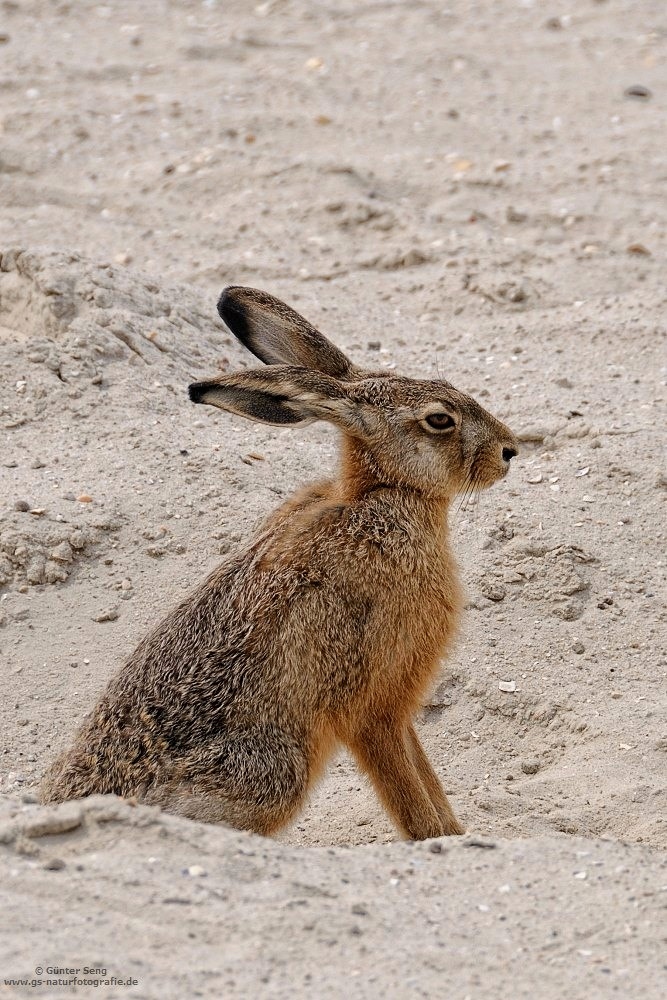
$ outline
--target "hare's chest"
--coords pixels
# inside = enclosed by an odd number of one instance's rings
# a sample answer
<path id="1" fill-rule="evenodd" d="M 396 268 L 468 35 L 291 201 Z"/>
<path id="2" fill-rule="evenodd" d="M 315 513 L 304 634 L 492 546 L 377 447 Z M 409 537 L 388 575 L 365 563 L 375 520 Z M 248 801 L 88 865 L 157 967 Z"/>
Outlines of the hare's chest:
<path id="1" fill-rule="evenodd" d="M 319 688 L 322 706 L 335 717 L 344 728 L 369 714 L 408 716 L 416 710 L 433 680 L 441 659 L 455 635 L 461 604 L 460 589 L 455 567 L 435 559 L 430 567 L 421 555 L 420 561 L 409 566 L 386 568 L 386 563 L 377 563 L 374 572 L 360 573 L 358 566 L 354 584 L 349 580 L 328 588 L 326 580 L 310 599 L 320 601 L 319 627 L 315 630 L 316 654 L 309 659 L 309 669 L 321 672 Z"/>
<path id="2" fill-rule="evenodd" d="M 371 700 L 384 700 L 388 694 L 398 702 L 403 700 L 410 711 L 416 708 L 433 680 L 440 662 L 456 638 L 463 602 L 462 590 L 454 560 L 434 559 L 430 562 L 424 560 L 397 580 L 382 593 L 376 592 L 373 604 L 372 629 L 365 636 L 369 686 L 368 691 Z"/>
<path id="3" fill-rule="evenodd" d="M 397 588 L 391 603 L 391 620 L 393 628 L 388 629 L 393 635 L 398 660 L 402 651 L 407 668 L 421 661 L 429 661 L 442 655 L 457 630 L 463 602 L 461 587 L 455 565 L 447 566 L 436 566 L 415 574 L 413 579 L 403 582 Z"/>

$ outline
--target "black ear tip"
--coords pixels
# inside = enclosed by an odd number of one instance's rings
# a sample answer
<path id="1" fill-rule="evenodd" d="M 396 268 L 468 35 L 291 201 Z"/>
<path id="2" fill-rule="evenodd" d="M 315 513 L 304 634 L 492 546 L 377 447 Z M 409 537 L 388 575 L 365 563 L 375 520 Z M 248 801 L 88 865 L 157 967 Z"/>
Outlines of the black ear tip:
<path id="1" fill-rule="evenodd" d="M 205 387 L 203 383 L 195 383 L 188 386 L 188 394 L 190 399 L 193 403 L 197 403 L 201 402 Z"/>
<path id="2" fill-rule="evenodd" d="M 238 303 L 234 294 L 238 290 L 238 286 L 229 286 L 224 288 L 217 302 L 217 310 L 221 318 L 227 322 L 231 312 L 238 309 Z"/>
<path id="3" fill-rule="evenodd" d="M 217 309 L 218 313 L 223 320 L 225 319 L 225 313 L 227 301 L 227 289 L 224 289 L 221 294 L 218 300 L 217 305 Z"/>

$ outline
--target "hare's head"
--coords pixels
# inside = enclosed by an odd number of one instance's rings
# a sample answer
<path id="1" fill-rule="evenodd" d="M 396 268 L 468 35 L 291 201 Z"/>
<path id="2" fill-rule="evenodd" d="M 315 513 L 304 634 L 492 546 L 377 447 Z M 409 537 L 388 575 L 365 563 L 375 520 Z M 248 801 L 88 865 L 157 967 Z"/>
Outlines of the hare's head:
<path id="1" fill-rule="evenodd" d="M 244 287 L 230 287 L 223 292 L 217 307 L 222 318 L 241 343 L 268 366 L 263 369 L 242 372 L 191 385 L 188 391 L 193 402 L 207 403 L 261 422 L 279 425 L 301 425 L 320 419 L 335 424 L 346 436 L 348 472 L 366 483 L 398 486 L 449 499 L 461 491 L 487 488 L 507 473 L 511 459 L 517 454 L 517 441 L 511 431 L 474 400 L 443 380 L 416 380 L 384 372 L 367 372 L 355 367 L 344 354 L 288 306 L 264 292 Z"/>

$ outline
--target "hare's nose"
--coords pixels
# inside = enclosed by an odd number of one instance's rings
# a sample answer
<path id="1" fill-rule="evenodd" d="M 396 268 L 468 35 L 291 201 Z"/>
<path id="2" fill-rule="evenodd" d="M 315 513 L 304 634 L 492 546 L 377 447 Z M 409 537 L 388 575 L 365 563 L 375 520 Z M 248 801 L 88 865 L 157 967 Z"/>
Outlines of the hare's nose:
<path id="1" fill-rule="evenodd" d="M 513 447 L 503 447 L 502 452 L 502 458 L 504 462 L 508 463 L 518 454 L 517 450 Z"/>

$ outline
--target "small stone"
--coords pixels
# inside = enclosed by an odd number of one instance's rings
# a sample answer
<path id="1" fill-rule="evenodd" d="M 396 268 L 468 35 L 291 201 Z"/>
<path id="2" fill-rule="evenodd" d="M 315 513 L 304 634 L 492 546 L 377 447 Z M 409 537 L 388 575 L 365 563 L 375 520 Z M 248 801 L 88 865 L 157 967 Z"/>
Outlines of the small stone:
<path id="1" fill-rule="evenodd" d="M 637 256 L 651 256 L 651 252 L 644 244 L 637 242 L 633 242 L 626 247 L 626 253 Z"/>
<path id="2" fill-rule="evenodd" d="M 44 583 L 46 578 L 45 573 L 46 560 L 44 556 L 38 553 L 31 558 L 26 569 L 26 578 L 29 583 L 33 585 L 39 585 Z"/>
<path id="3" fill-rule="evenodd" d="M 168 531 L 167 527 L 161 524 L 160 526 L 147 528 L 142 531 L 142 537 L 149 541 L 154 541 L 163 537 Z"/>
<path id="4" fill-rule="evenodd" d="M 190 866 L 186 868 L 184 873 L 192 877 L 204 877 L 208 874 L 205 868 L 199 865 L 195 864 Z"/>
<path id="5" fill-rule="evenodd" d="M 93 499 L 92 496 L 86 493 L 81 493 L 76 499 L 81 503 L 91 503 Z"/>
<path id="6" fill-rule="evenodd" d="M 481 593 L 486 598 L 494 602 L 501 602 L 506 597 L 506 589 L 502 584 L 495 582 L 483 581 L 480 586 Z"/>
<path id="7" fill-rule="evenodd" d="M 523 773 L 528 774 L 533 774 L 537 773 L 540 767 L 540 764 L 538 760 L 534 758 L 527 758 L 529 759 L 522 760 L 520 765 Z"/>
<path id="8" fill-rule="evenodd" d="M 413 247 L 404 254 L 401 259 L 400 264 L 405 267 L 412 267 L 428 262 L 428 257 L 423 251 L 416 247 Z"/>
<path id="9" fill-rule="evenodd" d="M 582 609 L 579 603 L 574 601 L 569 601 L 560 606 L 554 607 L 553 614 L 565 621 L 575 621 L 582 617 Z"/>
<path id="10" fill-rule="evenodd" d="M 157 559 L 162 557 L 167 554 L 167 550 L 164 546 L 158 545 L 147 546 L 144 550 L 145 554 Z"/>
<path id="11" fill-rule="evenodd" d="M 512 680 L 500 680 L 498 683 L 498 687 L 501 692 L 508 693 L 516 693 L 516 682 Z"/>
<path id="12" fill-rule="evenodd" d="M 559 16 L 553 16 L 548 18 L 545 22 L 545 27 L 550 30 L 559 30 L 563 29 L 564 25 L 563 21 Z"/>
<path id="13" fill-rule="evenodd" d="M 45 861 L 42 867 L 46 870 L 53 871 L 59 871 L 63 870 L 66 866 L 65 861 L 58 857 L 54 857 L 49 859 Z"/>
<path id="14" fill-rule="evenodd" d="M 430 853 L 438 854 L 442 853 L 442 845 L 438 841 L 434 841 L 429 844 L 428 849 Z"/>
<path id="15" fill-rule="evenodd" d="M 436 688 L 427 703 L 427 708 L 433 708 L 450 707 L 452 704 L 452 697 L 450 691 L 448 690 L 449 686 L 447 682 L 441 682 Z"/>
<path id="16" fill-rule="evenodd" d="M 80 529 L 76 529 L 69 535 L 69 542 L 73 549 L 80 550 L 84 548 L 86 541 L 84 533 Z"/>
<path id="17" fill-rule="evenodd" d="M 528 294 L 526 290 L 523 286 L 510 283 L 507 287 L 503 286 L 500 290 L 500 294 L 509 301 L 515 303 L 520 303 L 526 301 Z"/>
<path id="18" fill-rule="evenodd" d="M 59 562 L 70 563 L 73 559 L 73 551 L 69 542 L 63 541 L 52 549 L 50 553 L 50 558 Z"/>
<path id="19" fill-rule="evenodd" d="M 368 910 L 364 905 L 359 903 L 352 904 L 351 910 L 352 914 L 360 916 L 364 916 L 368 915 Z"/>
<path id="20" fill-rule="evenodd" d="M 519 224 L 525 222 L 527 218 L 527 213 L 514 209 L 511 205 L 506 209 L 506 218 L 509 223 Z"/>
<path id="21" fill-rule="evenodd" d="M 367 349 L 373 351 L 379 351 L 382 345 L 380 341 L 368 341 L 367 345 Z"/>
<path id="22" fill-rule="evenodd" d="M 624 96 L 635 99 L 646 100 L 650 99 L 652 93 L 648 87 L 640 84 L 635 84 L 628 87 L 624 90 Z"/>
<path id="23" fill-rule="evenodd" d="M 31 509 L 31 505 L 27 501 L 23 500 L 17 500 L 14 504 L 14 510 L 21 512 L 27 512 Z"/>
<path id="24" fill-rule="evenodd" d="M 572 650 L 577 654 L 581 654 L 585 652 L 585 646 L 581 641 L 577 640 L 572 645 Z"/>
<path id="25" fill-rule="evenodd" d="M 48 559 L 45 566 L 45 575 L 47 583 L 52 584 L 59 582 L 64 582 L 68 577 L 68 570 L 60 563 Z"/>
<path id="26" fill-rule="evenodd" d="M 100 623 L 107 622 L 111 622 L 117 620 L 119 617 L 119 607 L 114 605 L 102 611 L 93 617 L 93 621 Z"/>

